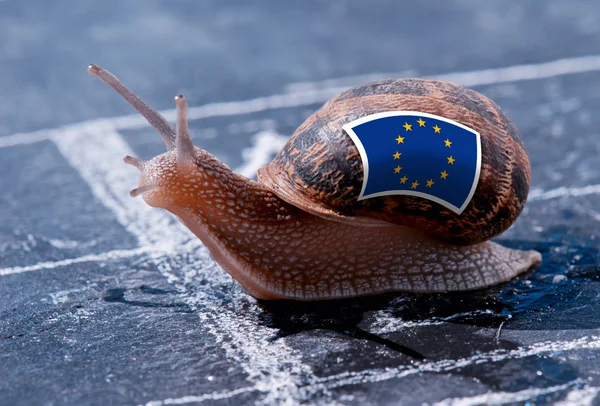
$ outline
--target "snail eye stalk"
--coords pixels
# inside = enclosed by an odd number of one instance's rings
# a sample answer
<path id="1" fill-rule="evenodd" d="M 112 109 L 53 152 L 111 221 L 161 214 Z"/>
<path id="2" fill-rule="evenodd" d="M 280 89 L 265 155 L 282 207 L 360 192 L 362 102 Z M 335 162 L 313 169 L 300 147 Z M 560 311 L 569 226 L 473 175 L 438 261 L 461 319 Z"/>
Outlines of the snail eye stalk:
<path id="1" fill-rule="evenodd" d="M 176 128 L 176 139 L 177 163 L 181 164 L 193 162 L 194 154 L 194 146 L 189 134 L 188 123 L 188 106 L 186 100 L 182 94 L 175 97 L 177 113 Z"/>
<path id="2" fill-rule="evenodd" d="M 97 76 L 105 83 L 116 91 L 139 112 L 160 135 L 169 151 L 175 149 L 175 130 L 168 121 L 145 101 L 128 88 L 114 75 L 110 72 L 101 68 L 96 65 L 92 64 L 88 66 L 88 72 Z"/>

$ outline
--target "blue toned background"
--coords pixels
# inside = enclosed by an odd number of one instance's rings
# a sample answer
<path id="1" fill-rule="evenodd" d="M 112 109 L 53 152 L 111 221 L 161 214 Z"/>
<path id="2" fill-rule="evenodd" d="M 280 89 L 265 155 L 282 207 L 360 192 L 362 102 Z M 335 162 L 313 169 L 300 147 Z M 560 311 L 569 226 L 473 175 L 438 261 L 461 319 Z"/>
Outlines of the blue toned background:
<path id="1" fill-rule="evenodd" d="M 476 405 L 481 404 L 598 405 L 600 358 L 599 194 L 600 189 L 600 11 L 597 0 L 316 1 L 118 0 L 88 1 L 0 0 L 0 405 L 300 405 Z M 540 250 L 545 262 L 538 270 L 501 287 L 458 295 L 403 295 L 319 304 L 257 303 L 228 278 L 199 244 L 159 210 L 147 209 L 141 200 L 129 198 L 128 191 L 137 185 L 139 174 L 120 160 L 127 152 L 147 159 L 165 150 L 159 137 L 113 92 L 85 71 L 90 62 L 111 70 L 158 109 L 173 109 L 173 96 L 183 92 L 191 104 L 193 141 L 248 176 L 270 159 L 305 118 L 341 89 L 390 76 L 436 77 L 470 87 L 494 99 L 519 126 L 532 161 L 532 187 L 527 206 L 515 225 L 496 241 L 509 245 Z"/>
<path id="2" fill-rule="evenodd" d="M 353 130 L 363 146 L 368 159 L 368 176 L 364 196 L 383 193 L 392 194 L 396 191 L 425 193 L 452 205 L 454 210 L 458 211 L 470 195 L 478 168 L 477 133 L 442 120 L 416 115 L 404 115 L 380 118 L 357 125 Z"/>

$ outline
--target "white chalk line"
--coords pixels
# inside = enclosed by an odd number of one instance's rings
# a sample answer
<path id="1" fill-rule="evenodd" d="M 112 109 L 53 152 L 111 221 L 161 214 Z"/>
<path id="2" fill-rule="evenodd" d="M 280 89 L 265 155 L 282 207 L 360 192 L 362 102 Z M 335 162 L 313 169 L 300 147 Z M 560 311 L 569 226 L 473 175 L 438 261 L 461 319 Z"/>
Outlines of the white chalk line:
<path id="1" fill-rule="evenodd" d="M 586 196 L 596 194 L 600 194 L 600 184 L 593 185 L 590 185 L 578 187 L 560 187 L 549 190 L 535 189 L 531 190 L 527 201 L 542 201 L 560 198 L 568 198 Z"/>
<path id="2" fill-rule="evenodd" d="M 139 171 L 133 167 L 123 163 L 123 156 L 135 154 L 116 130 L 109 125 L 102 126 L 88 126 L 66 130 L 53 139 L 59 150 L 71 165 L 75 168 L 90 187 L 94 195 L 108 208 L 115 213 L 118 222 L 137 238 L 140 246 L 163 246 L 162 251 L 171 251 L 175 247 L 180 246 L 192 238 L 192 234 L 163 211 L 150 207 L 140 198 L 134 199 L 130 197 L 129 191 L 137 185 L 140 175 Z M 164 231 L 169 230 L 167 239 Z"/>
<path id="3" fill-rule="evenodd" d="M 443 325 L 466 316 L 474 317 L 476 316 L 493 314 L 493 311 L 489 310 L 480 310 L 467 312 L 457 313 L 447 317 L 434 317 L 418 321 L 407 321 L 391 315 L 383 309 L 373 313 L 374 321 L 370 328 L 370 332 L 376 334 L 394 333 L 407 328 L 411 329 L 417 327 L 433 326 L 438 325 Z"/>
<path id="4" fill-rule="evenodd" d="M 87 255 L 71 259 L 67 259 L 56 261 L 41 262 L 34 265 L 26 266 L 20 266 L 0 269 L 0 276 L 5 276 L 42 270 L 60 268 L 74 264 L 90 262 L 105 262 L 138 256 L 149 253 L 154 251 L 154 247 L 150 246 L 149 246 L 126 250 L 112 250 L 104 253 Z"/>
<path id="5" fill-rule="evenodd" d="M 517 65 L 501 68 L 493 68 L 470 72 L 461 72 L 430 76 L 433 78 L 453 82 L 466 87 L 480 86 L 531 80 L 545 79 L 560 76 L 592 72 L 600 70 L 600 55 L 589 55 L 580 57 L 564 58 L 547 62 Z"/>
<path id="6" fill-rule="evenodd" d="M 555 403 L 555 406 L 591 406 L 600 393 L 600 387 L 587 386 L 589 387 L 577 388 L 572 390 L 567 394 L 566 398 L 560 401 Z"/>
<path id="7" fill-rule="evenodd" d="M 600 70 L 600 55 L 589 55 L 585 56 L 564 58 L 546 62 L 523 64 L 497 68 L 423 76 L 425 78 L 443 80 L 451 82 L 467 87 L 479 86 L 549 78 L 559 76 L 597 71 Z M 288 93 L 310 92 L 318 89 L 331 88 L 341 89 L 388 78 L 401 78 L 418 76 L 418 72 L 411 70 L 401 72 L 373 73 L 312 82 L 300 82 L 287 85 L 285 89 Z"/>
<path id="8" fill-rule="evenodd" d="M 559 392 L 584 383 L 583 379 L 577 379 L 565 384 L 542 388 L 531 388 L 515 392 L 488 392 L 483 394 L 467 397 L 446 399 L 442 401 L 432 404 L 431 406 L 475 406 L 484 404 L 489 405 L 503 405 L 509 403 L 531 400 L 539 396 Z M 220 392 L 196 396 L 187 396 L 175 399 L 168 399 L 161 401 L 156 401 L 148 402 L 145 406 L 159 406 L 171 404 L 182 404 L 228 398 L 238 394 L 258 390 L 254 387 L 247 387 L 232 391 Z M 556 403 L 557 406 L 589 406 L 600 392 L 600 387 L 584 387 L 571 390 L 563 401 Z"/>
<path id="9" fill-rule="evenodd" d="M 172 398 L 156 401 L 151 401 L 146 403 L 145 406 L 155 406 L 178 405 L 203 402 L 207 400 L 220 400 L 227 399 L 246 393 L 256 391 L 256 387 L 244 387 L 229 391 L 221 391 L 195 396 L 191 395 L 178 398 Z"/>
<path id="10" fill-rule="evenodd" d="M 408 72 L 395 73 L 386 73 L 363 75 L 350 78 L 331 79 L 326 81 L 300 84 L 290 84 L 290 88 L 295 89 L 294 93 L 286 93 L 256 98 L 248 100 L 214 103 L 189 108 L 189 120 L 195 120 L 212 117 L 250 114 L 275 109 L 306 106 L 323 103 L 335 95 L 353 85 L 369 80 L 407 74 Z M 600 71 L 600 54 L 579 57 L 567 58 L 547 62 L 471 71 L 440 74 L 429 77 L 453 82 L 463 86 L 474 86 L 498 84 L 518 81 L 542 79 L 580 73 Z M 82 126 L 110 126 L 117 130 L 131 129 L 149 127 L 147 122 L 139 113 L 116 117 L 95 119 L 65 126 L 57 129 L 15 134 L 0 138 L 0 148 L 9 147 L 46 140 L 56 133 Z M 176 114 L 175 109 L 167 109 L 160 112 L 168 121 L 174 121 Z"/>
<path id="11" fill-rule="evenodd" d="M 339 89 L 345 89 L 359 85 L 391 78 L 400 78 L 417 77 L 418 73 L 416 70 L 412 69 L 393 73 L 389 72 L 385 73 L 380 72 L 340 77 L 316 81 L 308 81 L 291 83 L 283 87 L 284 92 L 290 94 L 314 91 L 317 89 L 326 89 L 330 88 Z"/>
<path id="12" fill-rule="evenodd" d="M 213 265 L 207 249 L 186 229 L 172 218 L 168 212 L 147 206 L 142 199 L 131 199 L 128 192 L 137 182 L 140 176 L 138 171 L 120 162 L 123 156 L 132 152 L 116 129 L 109 124 L 99 125 L 88 125 L 75 131 L 71 128 L 63 134 L 53 137 L 60 151 L 89 185 L 94 196 L 115 214 L 117 221 L 138 239 L 140 245 L 158 247 L 160 251 L 172 252 L 170 256 L 154 257 L 153 261 L 163 276 L 179 290 L 185 291 L 186 274 L 202 270 L 201 276 L 211 282 L 206 292 L 201 290 L 186 300 L 197 309 L 205 327 L 215 336 L 229 359 L 233 359 L 245 372 L 248 380 L 256 390 L 265 393 L 260 403 L 296 405 L 300 403 L 299 388 L 306 377 L 312 376 L 312 369 L 303 363 L 300 355 L 283 341 L 269 342 L 266 338 L 274 334 L 275 330 L 256 324 L 256 318 L 245 312 L 241 314 L 220 307 L 217 301 L 210 295 L 211 287 L 230 283 L 231 279 L 224 271 Z M 260 158 L 253 163 L 262 166 L 269 157 L 268 149 L 273 147 L 275 134 L 263 133 L 269 142 L 263 142 L 258 134 L 254 154 Z"/>
<path id="13" fill-rule="evenodd" d="M 515 392 L 489 392 L 484 394 L 468 397 L 446 399 L 442 401 L 433 404 L 430 406 L 456 406 L 503 405 L 511 403 L 521 402 L 534 399 L 539 396 L 546 395 L 566 390 L 578 384 L 582 383 L 582 380 L 575 380 L 568 383 L 544 388 L 531 388 Z"/>
<path id="14" fill-rule="evenodd" d="M 565 341 L 552 341 L 542 342 L 512 350 L 498 350 L 474 355 L 470 357 L 459 359 L 448 359 L 392 368 L 380 369 L 371 369 L 355 372 L 346 372 L 316 379 L 313 383 L 303 388 L 309 394 L 327 389 L 332 389 L 349 385 L 380 382 L 392 379 L 402 378 L 410 375 L 422 373 L 445 373 L 471 365 L 492 362 L 497 362 L 509 359 L 519 359 L 527 357 L 556 352 L 590 349 L 596 350 L 600 349 L 600 336 L 586 336 L 575 340 Z"/>
<path id="15" fill-rule="evenodd" d="M 22 145 L 26 145 L 39 142 L 45 141 L 50 139 L 57 134 L 58 134 L 67 127 L 62 127 L 57 129 L 44 129 L 32 132 L 26 133 L 18 133 L 2 137 L 0 137 L 0 148 L 7 148 Z M 86 122 L 82 122 L 72 126 L 78 127 L 77 126 L 85 125 Z"/>
<path id="16" fill-rule="evenodd" d="M 258 169 L 268 164 L 272 156 L 281 150 L 289 138 L 279 134 L 272 130 L 266 130 L 258 133 L 253 137 L 253 146 L 242 151 L 242 157 L 246 163 L 236 169 L 236 172 L 247 177 L 254 177 Z"/>

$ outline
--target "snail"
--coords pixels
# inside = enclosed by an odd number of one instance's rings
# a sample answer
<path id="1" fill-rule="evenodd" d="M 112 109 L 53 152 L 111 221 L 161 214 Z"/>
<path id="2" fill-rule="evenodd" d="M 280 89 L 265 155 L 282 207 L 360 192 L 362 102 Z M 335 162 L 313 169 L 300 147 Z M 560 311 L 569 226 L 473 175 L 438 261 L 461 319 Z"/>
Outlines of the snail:
<path id="1" fill-rule="evenodd" d="M 489 240 L 510 227 L 521 212 L 526 201 L 530 182 L 530 165 L 528 156 L 516 127 L 495 103 L 477 92 L 443 81 L 416 79 L 387 79 L 347 90 L 328 101 L 299 127 L 271 163 L 258 171 L 257 182 L 239 175 L 206 151 L 193 145 L 188 131 L 186 99 L 180 95 L 175 97 L 177 115 L 175 128 L 155 110 L 125 86 L 112 73 L 92 64 L 87 69 L 119 93 L 159 132 L 168 151 L 147 161 L 128 156 L 123 160 L 141 171 L 139 186 L 130 192 L 133 197 L 141 195 L 147 204 L 170 212 L 206 245 L 217 263 L 257 299 L 326 300 L 379 294 L 387 292 L 442 292 L 475 290 L 508 281 L 541 263 L 539 252 L 510 249 Z M 468 205 L 460 214 L 420 196 L 397 195 L 358 199 L 364 175 L 360 152 L 342 126 L 371 114 L 398 110 L 417 111 L 446 118 L 476 130 L 481 138 L 481 167 L 477 186 Z"/>

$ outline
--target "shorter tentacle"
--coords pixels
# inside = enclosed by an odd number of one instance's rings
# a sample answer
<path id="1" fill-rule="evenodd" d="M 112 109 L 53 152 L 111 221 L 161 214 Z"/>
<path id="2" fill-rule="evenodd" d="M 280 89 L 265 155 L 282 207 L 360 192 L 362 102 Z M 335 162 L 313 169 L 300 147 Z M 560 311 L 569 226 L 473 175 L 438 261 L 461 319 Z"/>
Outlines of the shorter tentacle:
<path id="1" fill-rule="evenodd" d="M 130 191 L 130 196 L 132 197 L 136 197 L 148 191 L 152 190 L 156 188 L 156 185 L 151 184 L 147 184 L 142 186 L 141 186 Z"/>
<path id="2" fill-rule="evenodd" d="M 125 156 L 123 160 L 126 164 L 131 165 L 143 172 L 144 169 L 146 165 L 146 161 L 144 161 L 138 158 L 130 156 Z"/>

